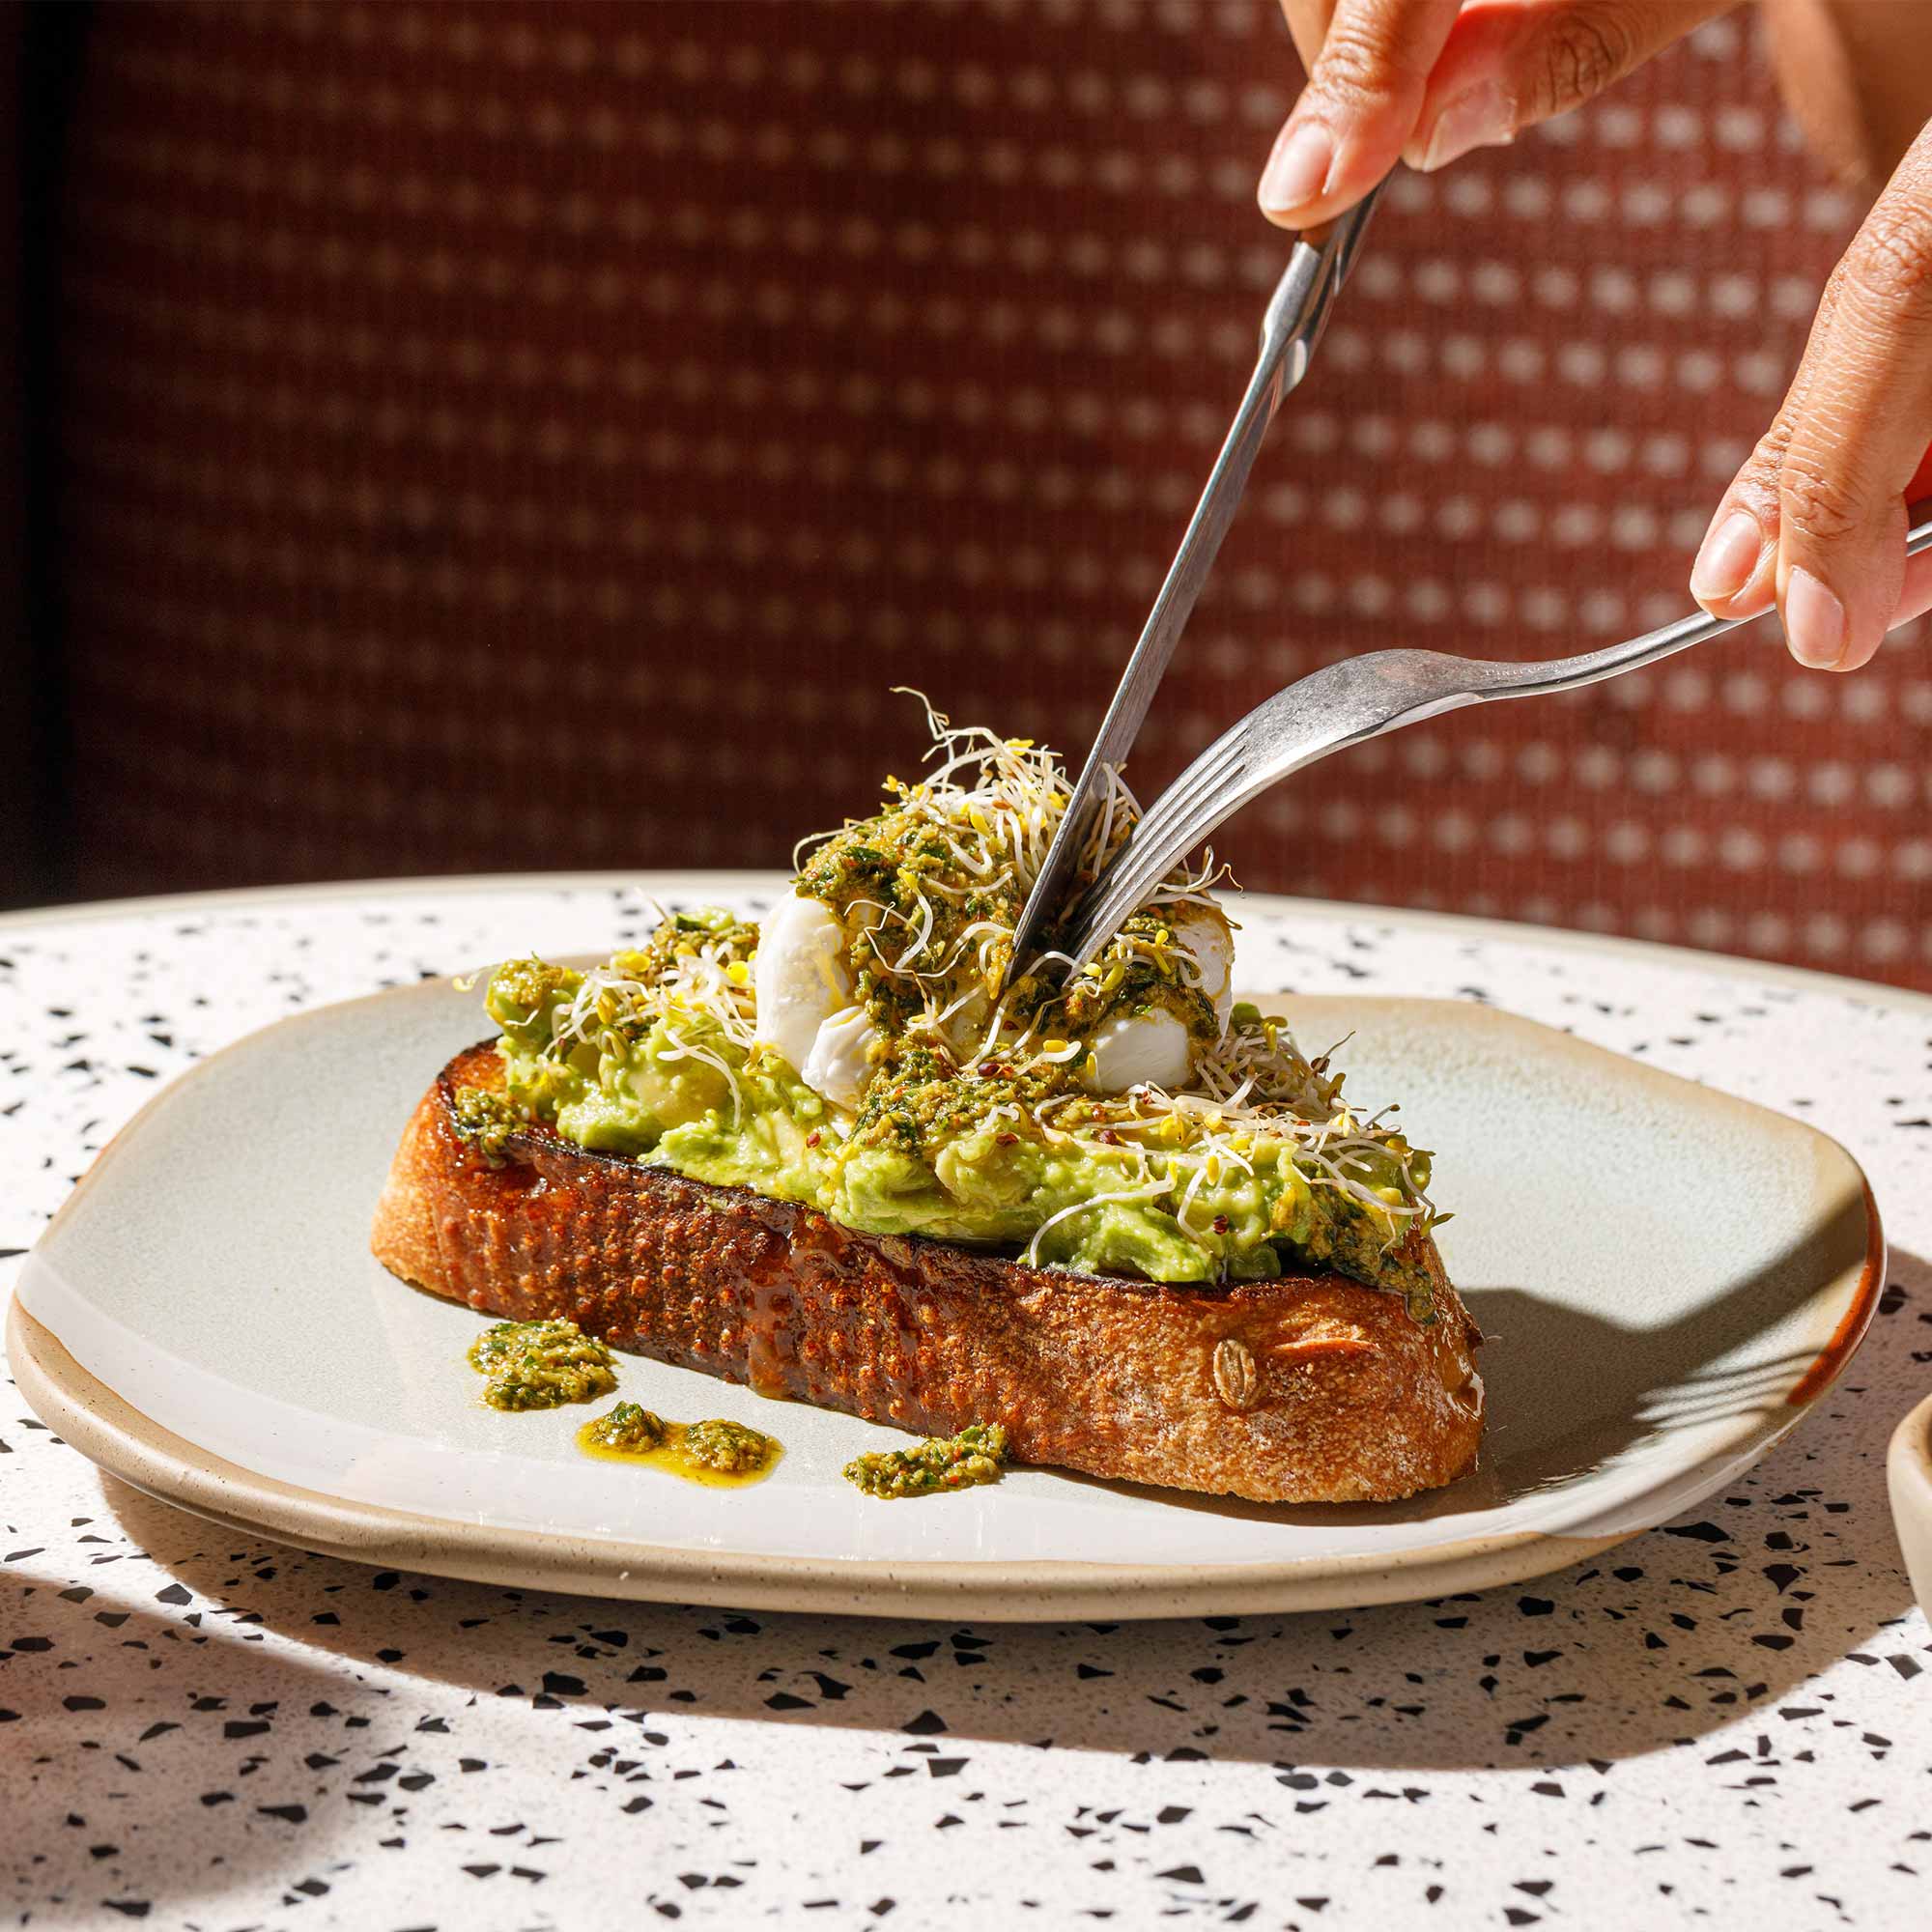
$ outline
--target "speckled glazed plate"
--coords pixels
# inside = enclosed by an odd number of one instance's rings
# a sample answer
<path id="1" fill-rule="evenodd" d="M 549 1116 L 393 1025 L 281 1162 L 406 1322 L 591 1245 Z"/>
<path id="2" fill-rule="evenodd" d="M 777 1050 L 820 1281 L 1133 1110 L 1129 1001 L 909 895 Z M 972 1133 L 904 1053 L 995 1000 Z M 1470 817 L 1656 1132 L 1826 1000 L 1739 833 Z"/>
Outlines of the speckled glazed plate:
<path id="1" fill-rule="evenodd" d="M 838 1475 L 854 1453 L 904 1439 L 895 1432 L 626 1356 L 620 1393 L 675 1416 L 724 1415 L 765 1427 L 787 1452 L 763 1485 L 724 1493 L 582 1458 L 572 1440 L 582 1410 L 505 1417 L 485 1407 L 463 1355 L 481 1319 L 393 1281 L 367 1254 L 369 1217 L 404 1120 L 445 1057 L 480 1034 L 478 995 L 436 981 L 293 1017 L 214 1056 L 160 1094 L 107 1148 L 27 1262 L 12 1315 L 8 1349 L 20 1388 L 45 1422 L 103 1467 L 147 1491 L 242 1530 L 385 1565 L 585 1593 L 768 1606 L 1003 1618 L 1125 1616 L 1326 1607 L 1445 1594 L 1552 1571 L 1675 1515 L 1729 1480 L 1799 1421 L 1862 1336 L 1882 1266 L 1882 1236 L 1861 1171 L 1841 1147 L 1804 1125 L 1479 1005 L 1363 998 L 1275 1001 L 1311 1047 L 1352 1035 L 1342 1060 L 1358 1102 L 1400 1098 L 1410 1133 L 1437 1151 L 1434 1193 L 1457 1214 L 1440 1236 L 1446 1262 L 1484 1329 L 1491 1420 L 1481 1470 L 1450 1488 L 1398 1506 L 1258 1507 L 1019 1468 L 998 1486 L 923 1503 L 885 1504 L 859 1495 Z"/>

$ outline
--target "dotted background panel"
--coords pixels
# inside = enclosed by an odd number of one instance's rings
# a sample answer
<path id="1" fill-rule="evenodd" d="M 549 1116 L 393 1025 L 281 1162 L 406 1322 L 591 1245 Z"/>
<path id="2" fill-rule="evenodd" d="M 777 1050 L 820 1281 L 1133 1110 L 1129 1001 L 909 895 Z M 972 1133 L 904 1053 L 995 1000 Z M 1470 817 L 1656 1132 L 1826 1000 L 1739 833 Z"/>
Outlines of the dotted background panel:
<path id="1" fill-rule="evenodd" d="M 0 390 L 0 689 L 8 694 L 10 721 L 28 714 L 42 672 L 28 618 L 27 565 L 26 409 L 22 384 L 10 380 Z M 0 96 L 16 135 L 0 146 L 0 368 L 14 378 L 21 367 L 23 341 L 22 260 L 25 238 L 21 191 L 27 135 L 21 130 L 24 62 L 22 45 L 24 22 L 0 15 Z M 23 734 L 16 721 L 8 757 L 0 760 L 0 903 L 14 883 L 37 879 L 36 812 L 42 802 L 37 795 L 33 723 Z"/>
<path id="2" fill-rule="evenodd" d="M 1253 181 L 1300 76 L 1268 0 L 788 5 L 181 6 L 100 9 L 90 42 L 69 178 L 64 510 L 82 869 L 91 891 L 529 866 L 781 863 L 798 835 L 870 808 L 878 778 L 917 757 L 920 714 L 888 687 L 917 683 L 954 715 L 1084 748 L 1225 431 L 1287 243 L 1254 213 Z M 1583 649 L 1682 614 L 1687 563 L 1720 487 L 1773 412 L 1856 210 L 1805 157 L 1743 21 L 1719 21 L 1592 108 L 1434 179 L 1398 178 L 1309 383 L 1280 417 L 1136 760 L 1144 795 L 1263 696 L 1332 658 L 1398 642 L 1520 658 Z M 1220 843 L 1253 886 L 1497 914 L 1729 949 L 1932 985 L 1932 668 L 1915 627 L 1859 677 L 1802 673 L 1768 629 L 1571 697 L 1463 714 L 1327 763 L 1250 808 Z"/>

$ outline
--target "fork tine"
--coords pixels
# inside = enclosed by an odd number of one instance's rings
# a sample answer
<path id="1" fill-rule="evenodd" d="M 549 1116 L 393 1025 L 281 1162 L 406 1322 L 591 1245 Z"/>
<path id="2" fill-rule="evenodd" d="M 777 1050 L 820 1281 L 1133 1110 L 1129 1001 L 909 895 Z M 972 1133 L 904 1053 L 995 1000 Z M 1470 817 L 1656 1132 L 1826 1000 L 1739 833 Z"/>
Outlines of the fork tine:
<path id="1" fill-rule="evenodd" d="M 1089 892 L 1119 877 L 1128 850 L 1145 851 L 1152 841 L 1164 838 L 1169 826 L 1192 822 L 1199 805 L 1210 799 L 1215 787 L 1225 784 L 1237 768 L 1247 744 L 1242 729 L 1245 720 L 1213 742 L 1179 775 L 1137 824 L 1117 854 L 1115 863 L 1105 868 Z"/>
<path id="2" fill-rule="evenodd" d="M 1083 918 L 1067 952 L 1073 963 L 1068 972 L 1077 972 L 1092 958 L 1199 839 L 1185 829 L 1171 834 L 1161 844 L 1142 840 L 1138 831 L 1108 874 L 1108 891 Z"/>
<path id="3" fill-rule="evenodd" d="M 1573 689 L 1627 672 L 1714 639 L 1754 618 L 1719 618 L 1700 611 L 1648 633 L 1592 652 L 1539 663 L 1479 660 L 1402 647 L 1340 660 L 1304 676 L 1262 703 L 1203 753 L 1151 807 L 1076 908 L 1068 973 L 1080 970 L 1184 856 L 1243 805 L 1277 781 L 1336 751 L 1465 705 Z M 1932 551 L 1932 497 L 1912 505 L 1905 551 L 1909 557 Z"/>
<path id="4" fill-rule="evenodd" d="M 1313 732 L 1305 730 L 1287 758 L 1264 752 L 1269 732 L 1290 715 L 1306 716 L 1312 724 L 1361 674 L 1359 658 L 1320 668 L 1264 701 L 1209 746 L 1153 804 L 1078 910 L 1078 923 L 1068 952 L 1075 973 L 1145 900 L 1167 873 L 1234 812 L 1288 772 L 1364 733 L 1333 717 Z"/>
<path id="5" fill-rule="evenodd" d="M 1157 799 L 1134 828 L 1136 834 L 1146 833 L 1150 838 L 1158 838 L 1170 822 L 1190 820 L 1197 807 L 1235 777 L 1244 762 L 1249 738 L 1239 724 L 1208 747 Z"/>
<path id="6" fill-rule="evenodd" d="M 1141 855 L 1165 842 L 1171 833 L 1198 820 L 1199 810 L 1238 773 L 1247 744 L 1243 721 L 1212 743 L 1188 766 L 1139 822 L 1094 885 L 1107 884 L 1109 903 L 1131 882 L 1124 877 L 1130 853 L 1134 855 L 1131 869 L 1137 877 L 1147 866 Z M 1182 856 L 1197 839 L 1188 834 L 1176 858 Z M 1148 881 L 1150 888 L 1176 861 L 1171 860 Z M 1130 905 L 1120 916 L 1123 918 L 1135 908 Z M 1071 970 L 1086 962 L 1082 956 Z"/>
<path id="7" fill-rule="evenodd" d="M 1076 972 L 1133 911 L 1137 910 L 1167 873 L 1256 790 L 1245 757 L 1225 757 L 1214 779 L 1196 785 L 1187 798 L 1170 803 L 1171 794 L 1164 794 L 1155 811 L 1138 825 L 1098 883 L 1099 895 L 1081 915 L 1075 939 L 1068 951 Z M 1246 751 L 1245 720 L 1219 742 L 1237 741 L 1232 750 Z"/>

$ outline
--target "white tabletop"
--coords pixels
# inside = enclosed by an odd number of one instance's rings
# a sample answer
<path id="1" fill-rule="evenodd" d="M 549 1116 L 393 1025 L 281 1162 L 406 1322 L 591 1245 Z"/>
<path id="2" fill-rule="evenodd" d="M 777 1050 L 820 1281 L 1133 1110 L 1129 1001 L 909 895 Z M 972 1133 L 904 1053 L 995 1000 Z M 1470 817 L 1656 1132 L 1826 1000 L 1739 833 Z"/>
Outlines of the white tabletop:
<path id="1" fill-rule="evenodd" d="M 1920 1926 L 1932 1892 L 1932 1634 L 1911 1601 L 1884 1499 L 1885 1439 L 1932 1375 L 1932 999 L 1773 968 L 1502 925 L 1265 900 L 1243 912 L 1245 982 L 1485 999 L 1804 1118 L 1847 1144 L 1869 1172 L 1892 1245 L 1889 1280 L 1870 1339 L 1818 1412 L 1760 1467 L 1690 1519 L 1536 1583 L 1435 1603 L 1331 1614 L 1100 1626 L 949 1626 L 597 1603 L 383 1572 L 244 1540 L 105 1480 L 12 1403 L 0 1420 L 0 1900 L 19 1923 L 368 1928 L 792 1923 L 831 1928 L 974 1924 L 1535 1925 Z M 103 1141 L 171 1072 L 288 1010 L 525 951 L 599 951 L 642 915 L 619 878 L 384 885 L 143 902 L 0 919 L 0 1285 Z"/>

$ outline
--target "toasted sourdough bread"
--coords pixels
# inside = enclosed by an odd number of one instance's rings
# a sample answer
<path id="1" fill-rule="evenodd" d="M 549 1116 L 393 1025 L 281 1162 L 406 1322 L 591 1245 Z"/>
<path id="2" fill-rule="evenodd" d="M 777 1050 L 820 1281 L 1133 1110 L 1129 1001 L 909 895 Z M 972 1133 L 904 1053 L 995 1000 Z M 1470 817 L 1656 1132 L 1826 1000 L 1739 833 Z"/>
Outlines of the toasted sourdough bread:
<path id="1" fill-rule="evenodd" d="M 458 1055 L 430 1089 L 408 1125 L 377 1211 L 371 1247 L 385 1268 L 424 1289 L 501 1319 L 569 1318 L 611 1346 L 912 1431 L 948 1435 L 973 1421 L 1005 1423 L 1014 1459 L 1142 1483 L 1272 1502 L 1395 1500 L 1452 1481 L 1474 1466 L 1483 1420 L 1483 1386 L 1471 1357 L 1480 1335 L 1424 1236 L 1439 1319 L 1418 1326 L 1398 1295 L 1330 1273 L 1231 1286 L 1165 1285 L 1048 1270 L 945 1242 L 854 1233 L 811 1209 L 577 1148 L 541 1123 L 512 1136 L 497 1168 L 456 1133 L 451 1099 L 458 1087 L 501 1087 L 501 1060 L 488 1042 Z"/>

